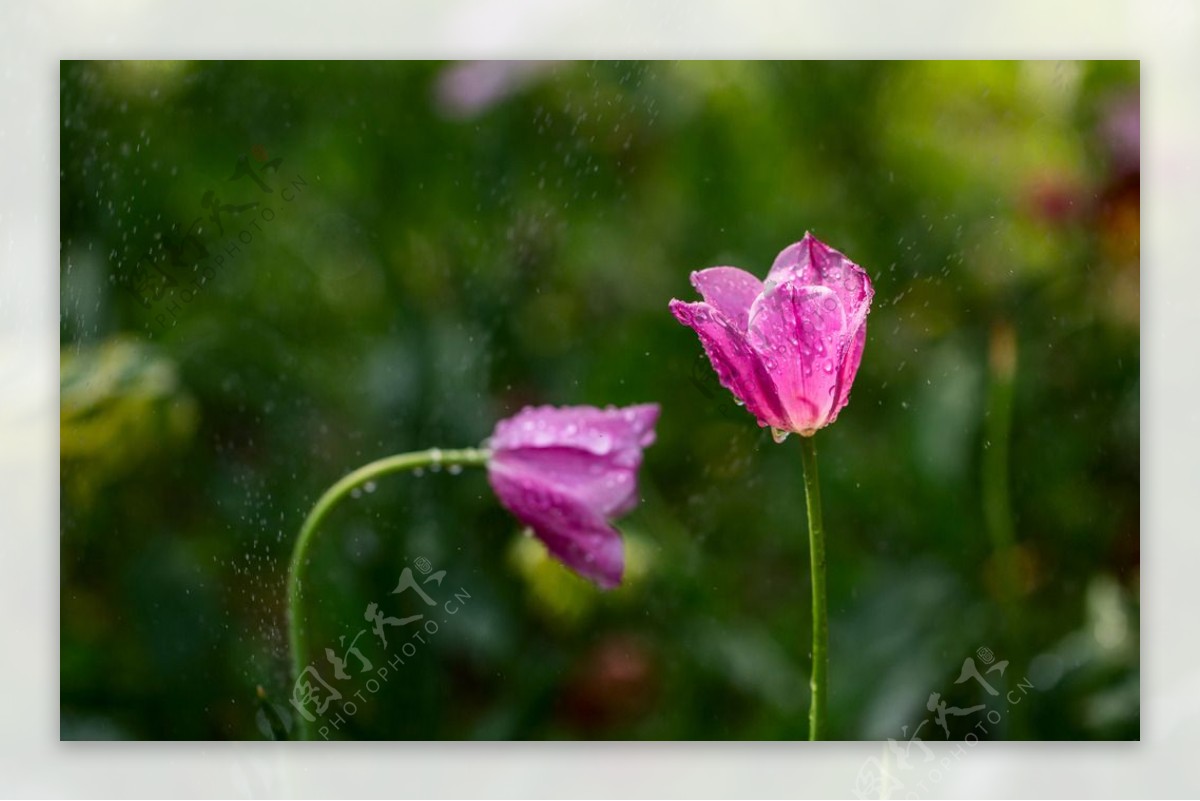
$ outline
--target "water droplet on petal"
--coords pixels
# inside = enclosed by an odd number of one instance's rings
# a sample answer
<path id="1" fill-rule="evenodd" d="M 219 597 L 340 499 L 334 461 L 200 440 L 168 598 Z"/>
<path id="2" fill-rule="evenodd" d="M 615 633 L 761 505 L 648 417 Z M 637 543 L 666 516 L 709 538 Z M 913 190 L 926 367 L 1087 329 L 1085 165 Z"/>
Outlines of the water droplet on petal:
<path id="1" fill-rule="evenodd" d="M 790 432 L 772 427 L 771 430 L 772 436 L 775 443 L 779 444 L 785 441 L 788 436 L 789 436 Z"/>

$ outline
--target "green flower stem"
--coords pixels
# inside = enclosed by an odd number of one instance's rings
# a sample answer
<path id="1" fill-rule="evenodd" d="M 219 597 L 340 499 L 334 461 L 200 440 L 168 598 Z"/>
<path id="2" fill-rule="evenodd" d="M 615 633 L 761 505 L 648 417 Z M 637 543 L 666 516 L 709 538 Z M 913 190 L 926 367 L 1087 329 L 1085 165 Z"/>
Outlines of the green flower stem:
<path id="1" fill-rule="evenodd" d="M 809 740 L 819 740 L 825 737 L 826 719 L 828 660 L 828 620 L 827 605 L 825 537 L 822 521 L 816 448 L 813 436 L 801 436 L 810 546 L 812 585 L 812 611 L 813 617 L 812 638 L 812 666 L 810 682 L 811 696 L 809 720 Z"/>
<path id="2" fill-rule="evenodd" d="M 394 455 L 367 464 L 346 475 L 324 492 L 304 521 L 293 549 L 287 583 L 287 593 L 289 617 L 289 640 L 293 669 L 293 680 L 298 680 L 306 666 L 306 645 L 301 611 L 302 595 L 301 572 L 308 562 L 308 552 L 316 531 L 335 504 L 355 488 L 369 481 L 391 473 L 428 467 L 455 466 L 485 466 L 490 455 L 489 451 L 481 449 L 443 450 L 435 449 Z M 308 739 L 309 734 L 308 721 L 302 716 L 298 716 L 301 738 Z"/>
<path id="3" fill-rule="evenodd" d="M 999 576 L 999 589 L 1002 600 L 1008 601 L 1019 596 L 1021 579 L 1016 561 L 1016 545 L 1009 486 L 1011 426 L 1018 351 L 1016 332 L 1012 325 L 1002 322 L 993 326 L 989 344 L 989 375 L 985 425 L 985 445 L 982 457 L 982 498 L 986 528 L 991 539 Z"/>
<path id="4" fill-rule="evenodd" d="M 981 470 L 981 495 L 985 527 L 991 542 L 992 554 L 989 572 L 1001 622 L 997 634 L 1006 656 L 1014 668 L 1027 663 L 1029 638 L 1023 630 L 1029 617 L 1024 608 L 1026 580 L 1020 559 L 1020 548 L 1016 533 L 1010 489 L 1012 429 L 1015 391 L 1019 365 L 1019 337 L 1016 327 L 1004 318 L 993 323 L 988 344 L 988 374 Z M 1014 707 L 1005 718 L 1005 739 L 1021 739 L 1028 726 L 1028 708 Z"/>

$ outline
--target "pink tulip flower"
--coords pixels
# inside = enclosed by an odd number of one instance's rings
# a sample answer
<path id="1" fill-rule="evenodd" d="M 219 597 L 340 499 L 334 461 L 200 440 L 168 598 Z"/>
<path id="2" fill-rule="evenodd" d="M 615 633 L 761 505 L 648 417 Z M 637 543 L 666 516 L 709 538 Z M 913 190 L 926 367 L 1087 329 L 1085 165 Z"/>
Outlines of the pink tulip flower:
<path id="1" fill-rule="evenodd" d="M 704 298 L 703 302 L 670 301 L 670 310 L 679 321 L 697 332 L 720 382 L 756 417 L 761 427 L 771 427 L 778 441 L 792 431 L 808 437 L 834 421 L 847 402 L 865 345 L 866 321 L 874 291 L 866 271 L 807 232 L 802 240 L 781 251 L 764 282 L 737 267 L 715 267 L 691 273 L 691 283 Z"/>
<path id="2" fill-rule="evenodd" d="M 619 585 L 624 567 L 623 542 L 610 520 L 628 512 L 638 503 L 636 475 L 642 460 L 642 451 L 655 440 L 654 425 L 661 409 L 655 403 L 623 408 L 565 407 L 530 407 L 498 423 L 489 445 L 491 453 L 487 463 L 489 482 L 501 503 L 539 538 L 553 556 L 584 577 L 606 589 Z"/>

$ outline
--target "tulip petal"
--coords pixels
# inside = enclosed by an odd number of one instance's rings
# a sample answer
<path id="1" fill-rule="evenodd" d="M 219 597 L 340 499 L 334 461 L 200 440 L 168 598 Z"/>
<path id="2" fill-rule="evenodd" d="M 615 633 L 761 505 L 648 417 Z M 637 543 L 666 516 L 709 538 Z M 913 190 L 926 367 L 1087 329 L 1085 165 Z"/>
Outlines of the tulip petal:
<path id="1" fill-rule="evenodd" d="M 654 441 L 654 426 L 660 410 L 656 403 L 623 408 L 602 410 L 589 407 L 563 408 L 546 407 L 530 408 L 499 424 L 491 443 L 495 451 L 492 462 L 507 464 L 542 476 L 544 480 L 579 498 L 601 514 L 616 517 L 629 511 L 637 504 L 636 473 L 642 462 L 642 450 Z"/>
<path id="2" fill-rule="evenodd" d="M 842 359 L 849 346 L 845 315 L 837 292 L 822 286 L 808 286 L 790 281 L 770 288 L 754 305 L 751 312 L 748 339 L 772 378 L 788 424 L 775 426 L 780 429 L 810 434 L 828 423 L 836 400 Z"/>
<path id="3" fill-rule="evenodd" d="M 642 450 L 655 440 L 654 425 L 661 410 L 656 403 L 621 408 L 598 409 L 593 407 L 530 407 L 498 424 L 490 445 L 496 453 L 492 459 L 526 467 L 544 476 L 546 480 L 577 496 L 604 515 L 617 516 L 630 511 L 636 504 L 636 472 L 642 461 Z"/>
<path id="4" fill-rule="evenodd" d="M 834 421 L 842 408 L 846 406 L 849 400 L 850 391 L 861 361 L 865 346 L 866 332 L 866 321 L 864 320 L 850 339 L 846 354 L 842 360 L 838 380 L 837 400 L 833 408 L 830 422 Z"/>
<path id="5" fill-rule="evenodd" d="M 614 407 L 603 409 L 588 406 L 568 407 L 528 407 L 512 417 L 498 422 L 490 446 L 496 450 L 551 447 L 569 447 L 600 456 L 613 455 L 627 460 L 633 454 L 640 460 L 640 451 L 651 444 L 655 437 L 653 428 L 660 411 L 658 404 L 643 404 L 618 409 Z"/>
<path id="6" fill-rule="evenodd" d="M 786 427 L 787 419 L 775 390 L 775 385 L 743 332 L 739 331 L 733 323 L 707 303 L 686 303 L 672 298 L 669 307 L 676 319 L 696 332 L 720 381 L 757 419 L 761 426 Z"/>
<path id="7" fill-rule="evenodd" d="M 581 499 L 547 482 L 543 476 L 511 462 L 494 460 L 489 466 L 488 480 L 499 500 L 519 521 L 530 528 L 545 545 L 550 553 L 571 569 L 605 589 L 611 589 L 620 583 L 624 568 L 623 546 L 619 533 L 607 522 L 602 514 L 591 508 Z"/>
<path id="8" fill-rule="evenodd" d="M 714 267 L 692 273 L 690 277 L 691 283 L 702 296 L 707 304 L 721 314 L 739 330 L 744 333 L 747 329 L 750 308 L 754 301 L 763 291 L 763 283 L 754 275 L 735 267 Z"/>
<path id="9" fill-rule="evenodd" d="M 616 517 L 631 511 L 637 504 L 636 474 L 641 462 L 641 454 L 616 451 L 600 456 L 570 447 L 546 447 L 502 451 L 495 454 L 491 462 L 541 477 L 544 482 L 572 495 L 606 517 Z"/>
<path id="10" fill-rule="evenodd" d="M 839 251 L 829 247 L 807 232 L 802 240 L 784 249 L 777 257 L 768 275 L 767 282 L 777 284 L 796 282 L 805 285 L 821 285 L 837 293 L 851 327 L 855 327 L 868 313 L 873 291 L 869 277 L 865 271 Z"/>

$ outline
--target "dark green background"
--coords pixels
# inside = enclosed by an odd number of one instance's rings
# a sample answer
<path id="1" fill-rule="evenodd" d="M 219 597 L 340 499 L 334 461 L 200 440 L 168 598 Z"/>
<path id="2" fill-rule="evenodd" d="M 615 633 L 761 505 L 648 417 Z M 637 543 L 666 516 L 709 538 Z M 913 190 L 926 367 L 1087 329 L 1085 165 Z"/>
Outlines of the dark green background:
<path id="1" fill-rule="evenodd" d="M 320 650 L 361 629 L 369 601 L 411 615 L 411 600 L 389 595 L 403 567 L 424 556 L 470 599 L 335 735 L 348 738 L 805 738 L 810 594 L 799 444 L 775 445 L 714 381 L 695 336 L 666 312 L 670 297 L 693 298 L 688 271 L 729 263 L 763 276 L 777 252 L 809 230 L 862 265 L 876 281 L 866 351 L 848 408 L 818 437 L 828 533 L 833 737 L 945 739 L 925 705 L 932 691 L 962 709 L 985 703 L 1003 722 L 974 730 L 982 715 L 949 719 L 953 738 L 1137 738 L 1139 731 L 1139 455 L 1138 180 L 1107 132 L 1122 103 L 1137 103 L 1137 63 L 569 63 L 532 67 L 489 105 L 470 113 L 438 100 L 453 65 L 426 63 L 72 63 L 61 64 L 62 412 L 61 732 L 64 738 L 263 738 L 290 711 L 283 583 L 294 533 L 318 494 L 347 470 L 390 452 L 478 445 L 499 419 L 528 404 L 662 403 L 658 442 L 646 453 L 640 507 L 622 522 L 631 564 L 626 588 L 604 595 L 549 561 L 493 498 L 481 471 L 394 476 L 335 510 L 312 555 L 307 620 L 313 655 L 329 678 Z M 1009 662 L 995 697 L 955 678 L 980 647 Z M 211 189 L 223 204 L 258 206 L 224 214 L 219 235 L 202 202 Z M 239 159 L 261 173 L 269 193 L 238 173 Z M 1034 690 L 1003 696 L 1026 678 Z"/>

